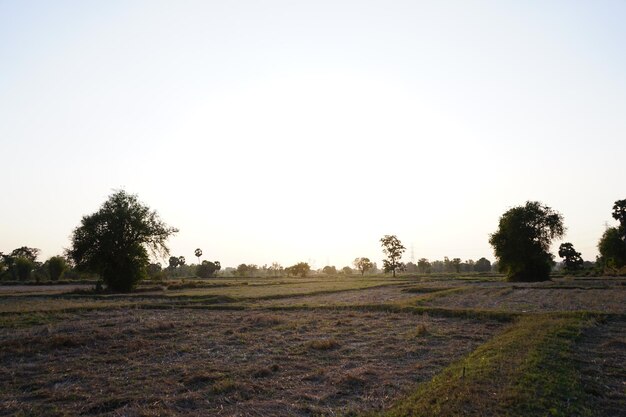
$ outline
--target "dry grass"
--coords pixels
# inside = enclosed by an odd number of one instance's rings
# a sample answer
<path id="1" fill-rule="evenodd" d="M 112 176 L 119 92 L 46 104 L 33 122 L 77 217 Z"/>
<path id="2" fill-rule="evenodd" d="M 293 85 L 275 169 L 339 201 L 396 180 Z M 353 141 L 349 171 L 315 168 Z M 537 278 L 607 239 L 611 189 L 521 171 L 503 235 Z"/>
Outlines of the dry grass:
<path id="1" fill-rule="evenodd" d="M 385 407 L 405 393 L 415 382 L 428 380 L 448 363 L 466 354 L 493 335 L 502 325 L 498 323 L 455 319 L 424 318 L 442 330 L 438 337 L 423 336 L 417 344 L 405 336 L 418 326 L 422 317 L 411 314 L 328 311 L 299 311 L 277 313 L 186 310 L 157 311 L 120 309 L 113 311 L 92 311 L 66 317 L 64 322 L 0 331 L 0 414 L 14 414 L 21 410 L 36 415 L 106 415 L 154 415 L 159 414 L 194 415 L 200 410 L 209 414 L 238 415 L 254 412 L 259 415 L 308 415 L 312 412 L 335 413 L 359 412 Z"/>
<path id="2" fill-rule="evenodd" d="M 81 415 L 157 416 L 162 415 L 293 415 L 298 416 L 349 415 L 387 409 L 395 402 L 401 415 L 417 415 L 448 398 L 435 415 L 524 415 L 526 409 L 549 415 L 585 414 L 590 408 L 602 415 L 618 415 L 624 407 L 626 279 L 560 279 L 552 282 L 514 285 L 489 277 L 429 277 L 391 279 L 387 277 L 244 279 L 217 279 L 206 282 L 171 283 L 172 289 L 128 295 L 61 295 L 53 293 L 0 295 L 0 415 L 62 416 Z M 574 345 L 576 325 L 591 316 L 571 311 L 602 311 L 594 317 L 611 319 L 592 328 Z M 476 385 L 459 391 L 452 384 L 465 368 Z M 578 398 L 563 399 L 563 393 L 577 391 Z M 586 398 L 593 407 L 582 407 L 580 398 Z M 575 360 L 560 353 L 574 351 Z M 526 312 L 534 312 L 531 320 L 525 320 Z M 419 396 L 409 396 L 418 387 Z"/>

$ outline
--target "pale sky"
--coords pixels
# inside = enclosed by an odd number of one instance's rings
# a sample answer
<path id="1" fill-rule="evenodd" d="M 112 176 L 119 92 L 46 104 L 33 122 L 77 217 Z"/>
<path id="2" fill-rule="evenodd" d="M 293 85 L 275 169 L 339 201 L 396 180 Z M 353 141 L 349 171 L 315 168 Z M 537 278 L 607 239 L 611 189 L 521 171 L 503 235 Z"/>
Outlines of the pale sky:
<path id="1" fill-rule="evenodd" d="M 23 245 L 42 248 L 42 259 L 61 253 L 82 216 L 94 212 L 116 188 L 135 194 L 181 232 L 169 241 L 172 252 L 194 262 L 193 249 L 202 247 L 205 259 L 222 261 L 222 265 L 311 262 L 316 269 L 328 264 L 340 267 L 363 255 L 381 264 L 380 237 L 395 233 L 408 249 L 403 260 L 422 258 L 494 258 L 488 239 L 504 210 L 536 199 L 564 214 L 567 237 L 588 261 L 595 259 L 597 242 L 611 216 L 612 202 L 626 197 L 626 2 L 620 1 L 144 1 L 0 1 L 0 147 L 2 182 L 0 213 L 0 251 L 6 252 Z"/>

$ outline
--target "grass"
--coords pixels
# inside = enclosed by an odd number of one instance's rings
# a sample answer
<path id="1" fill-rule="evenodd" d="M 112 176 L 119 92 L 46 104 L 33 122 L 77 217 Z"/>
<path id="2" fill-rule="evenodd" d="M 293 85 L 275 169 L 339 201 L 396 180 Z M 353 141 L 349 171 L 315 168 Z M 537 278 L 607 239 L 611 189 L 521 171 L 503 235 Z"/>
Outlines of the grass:
<path id="1" fill-rule="evenodd" d="M 400 401 L 389 411 L 381 414 L 387 417 L 414 416 L 493 415 L 522 416 L 590 416 L 594 414 L 587 406 L 586 395 L 580 381 L 581 379 L 571 354 L 573 345 L 584 327 L 591 325 L 590 321 L 577 317 L 568 318 L 547 316 L 521 317 L 508 330 L 481 346 L 466 358 L 451 365 L 430 381 L 419 386 L 415 392 L 407 398 Z"/>
<path id="2" fill-rule="evenodd" d="M 430 276 L 384 277 L 237 278 L 164 282 L 135 294 L 58 293 L 57 289 L 11 294 L 8 286 L 0 296 L 0 389 L 0 415 L 195 415 L 200 409 L 208 413 L 232 416 L 251 412 L 261 415 L 372 415 L 389 417 L 441 415 L 568 416 L 614 415 L 626 397 L 619 375 L 624 373 L 626 342 L 622 335 L 626 316 L 626 280 L 620 278 L 549 282 L 544 284 L 509 284 L 491 276 Z M 606 339 L 580 339 L 591 328 Z M 610 367 L 595 360 L 610 355 Z M 611 399 L 604 399 L 606 385 L 611 385 Z M 595 373 L 585 374 L 582 363 Z M 613 323 L 609 333 L 605 322 Z"/>

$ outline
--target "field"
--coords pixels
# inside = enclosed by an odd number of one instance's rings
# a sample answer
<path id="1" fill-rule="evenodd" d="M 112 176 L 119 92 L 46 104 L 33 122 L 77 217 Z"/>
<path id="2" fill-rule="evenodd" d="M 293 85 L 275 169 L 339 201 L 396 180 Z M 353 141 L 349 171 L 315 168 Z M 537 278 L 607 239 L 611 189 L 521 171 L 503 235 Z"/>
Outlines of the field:
<path id="1" fill-rule="evenodd" d="M 515 416 L 538 415 L 561 416 L 626 416 L 626 278 L 560 278 L 544 283 L 507 283 L 496 277 L 467 277 L 336 277 L 223 279 L 147 284 L 131 295 L 96 294 L 79 285 L 0 287 L 0 415 L 45 416 L 199 416 L 431 416 L 436 415 Z"/>

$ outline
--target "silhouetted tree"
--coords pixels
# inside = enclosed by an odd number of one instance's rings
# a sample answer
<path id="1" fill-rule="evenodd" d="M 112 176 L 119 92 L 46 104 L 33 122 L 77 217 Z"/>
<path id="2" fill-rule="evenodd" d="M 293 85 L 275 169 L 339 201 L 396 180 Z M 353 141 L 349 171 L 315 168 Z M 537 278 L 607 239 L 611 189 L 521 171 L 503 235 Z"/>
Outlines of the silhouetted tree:
<path id="1" fill-rule="evenodd" d="M 626 199 L 622 200 L 619 200 L 614 203 L 612 214 L 612 217 L 620 223 L 620 227 L 622 230 L 622 232 L 626 232 Z"/>
<path id="2" fill-rule="evenodd" d="M 383 260 L 384 268 L 384 272 L 392 272 L 394 278 L 396 275 L 396 271 L 401 265 L 400 260 L 402 255 L 406 248 L 402 245 L 399 239 L 394 235 L 386 235 L 380 239 L 381 245 L 383 248 L 383 252 L 387 257 L 387 259 Z"/>
<path id="3" fill-rule="evenodd" d="M 33 263 L 35 263 L 38 256 L 40 252 L 40 249 L 23 246 L 19 248 L 15 249 L 11 252 L 11 256 L 17 258 L 21 257 L 25 258 L 29 260 Z"/>
<path id="4" fill-rule="evenodd" d="M 178 266 L 184 266 L 186 264 L 186 260 L 184 256 L 179 256 L 178 259 Z"/>
<path id="5" fill-rule="evenodd" d="M 197 248 L 194 253 L 195 255 L 198 259 L 198 264 L 200 264 L 200 257 L 201 257 L 203 252 L 202 251 L 200 248 Z"/>
<path id="6" fill-rule="evenodd" d="M 208 278 L 213 276 L 221 269 L 221 265 L 219 261 L 212 262 L 204 260 L 196 269 L 196 276 L 203 278 Z"/>
<path id="7" fill-rule="evenodd" d="M 47 261 L 47 265 L 49 276 L 52 281 L 58 281 L 62 277 L 64 273 L 68 268 L 67 262 L 65 258 L 61 256 L 53 256 Z"/>
<path id="8" fill-rule="evenodd" d="M 581 254 L 574 249 L 573 244 L 567 242 L 561 244 L 559 248 L 558 255 L 559 257 L 564 258 L 563 262 L 566 270 L 571 271 L 581 270 L 584 262 L 581 256 Z"/>
<path id="9" fill-rule="evenodd" d="M 562 215 L 550 208 L 538 202 L 529 202 L 522 206 L 514 207 L 503 214 L 499 221 L 498 231 L 490 235 L 489 243 L 493 246 L 499 265 L 500 271 L 506 273 L 509 280 L 514 281 L 540 281 L 549 279 L 549 275 L 553 262 L 553 255 L 548 252 L 553 239 L 562 237 L 565 231 Z"/>
<path id="10" fill-rule="evenodd" d="M 490 261 L 483 257 L 481 257 L 474 265 L 474 271 L 477 272 L 490 272 L 491 270 L 491 265 Z"/>
<path id="11" fill-rule="evenodd" d="M 341 273 L 345 275 L 352 275 L 353 271 L 353 269 L 348 266 L 346 266 L 342 268 Z"/>
<path id="12" fill-rule="evenodd" d="M 157 213 L 139 201 L 136 195 L 131 195 L 122 190 L 113 193 L 97 212 L 82 218 L 81 225 L 74 230 L 72 237 L 72 246 L 67 252 L 68 257 L 73 261 L 78 269 L 98 273 L 109 288 L 116 291 L 131 291 L 145 275 L 149 249 L 154 255 L 166 256 L 169 252 L 166 243 L 167 239 L 178 231 L 162 222 Z"/>
<path id="13" fill-rule="evenodd" d="M 353 262 L 354 267 L 363 275 L 368 271 L 373 268 L 373 264 L 370 260 L 369 258 L 363 257 L 358 257 L 360 258 L 356 258 Z"/>
<path id="14" fill-rule="evenodd" d="M 33 260 L 32 262 L 31 259 L 22 256 L 18 256 L 15 261 L 15 266 L 18 278 L 21 281 L 25 281 L 29 279 L 34 266 Z"/>
<path id="15" fill-rule="evenodd" d="M 174 269 L 179 266 L 179 258 L 174 256 L 170 256 L 172 257 L 169 257 L 168 264 L 169 268 Z"/>

